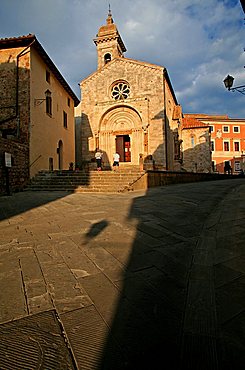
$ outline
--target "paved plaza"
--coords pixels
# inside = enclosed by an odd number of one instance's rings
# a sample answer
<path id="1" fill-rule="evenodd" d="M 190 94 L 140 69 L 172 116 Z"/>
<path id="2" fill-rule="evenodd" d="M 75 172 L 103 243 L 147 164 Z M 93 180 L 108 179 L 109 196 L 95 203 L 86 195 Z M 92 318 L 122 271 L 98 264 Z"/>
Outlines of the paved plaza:
<path id="1" fill-rule="evenodd" d="M 245 178 L 174 185 L 121 194 L 75 194 L 64 192 L 26 192 L 0 197 L 0 370 L 34 369 L 141 370 L 175 369 L 204 370 L 239 370 L 245 368 Z"/>

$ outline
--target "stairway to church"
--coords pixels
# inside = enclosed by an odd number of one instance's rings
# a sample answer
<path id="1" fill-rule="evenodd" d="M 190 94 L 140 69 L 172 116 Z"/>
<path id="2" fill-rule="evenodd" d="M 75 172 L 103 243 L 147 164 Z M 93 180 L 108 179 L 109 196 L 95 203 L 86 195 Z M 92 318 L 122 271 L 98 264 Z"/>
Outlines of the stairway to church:
<path id="1" fill-rule="evenodd" d="M 145 173 L 145 171 L 140 171 L 139 166 L 125 166 L 114 172 L 110 170 L 104 171 L 70 171 L 66 170 L 58 171 L 41 171 L 32 179 L 30 184 L 27 189 L 33 191 L 69 191 L 78 193 L 87 192 L 122 192 L 130 190 L 131 185 L 138 181 Z"/>

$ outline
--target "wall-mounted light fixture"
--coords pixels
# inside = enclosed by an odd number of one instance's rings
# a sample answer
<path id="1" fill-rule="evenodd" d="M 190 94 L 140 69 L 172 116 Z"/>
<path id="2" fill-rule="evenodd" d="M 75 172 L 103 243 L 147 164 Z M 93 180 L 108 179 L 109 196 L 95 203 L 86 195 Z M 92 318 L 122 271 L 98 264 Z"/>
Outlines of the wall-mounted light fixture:
<path id="1" fill-rule="evenodd" d="M 47 98 L 41 99 L 36 99 L 35 97 L 34 102 L 34 106 L 38 106 L 42 104 L 46 99 Z"/>
<path id="2" fill-rule="evenodd" d="M 226 88 L 230 91 L 237 91 L 244 95 L 245 95 L 245 85 L 238 86 L 236 87 L 232 87 L 233 85 L 234 78 L 232 76 L 228 75 L 227 76 L 224 80 L 225 81 L 223 81 Z"/>

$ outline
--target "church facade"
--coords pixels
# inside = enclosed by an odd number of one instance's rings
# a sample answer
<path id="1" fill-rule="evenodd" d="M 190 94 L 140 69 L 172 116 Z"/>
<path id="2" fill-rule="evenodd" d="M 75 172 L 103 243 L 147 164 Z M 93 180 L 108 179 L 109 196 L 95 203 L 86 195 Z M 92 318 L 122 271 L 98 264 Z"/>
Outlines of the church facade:
<path id="1" fill-rule="evenodd" d="M 180 170 L 182 161 L 181 150 L 181 135 L 182 113 L 181 107 L 178 103 L 166 69 L 160 66 L 123 57 L 126 49 L 112 17 L 111 12 L 109 12 L 105 25 L 101 27 L 94 41 L 97 48 L 98 64 L 97 70 L 80 83 L 82 100 L 76 111 L 77 154 L 76 159 L 77 165 L 81 167 L 92 162 L 96 148 L 100 148 L 103 152 L 103 164 L 105 168 L 111 168 L 113 159 L 113 153 L 118 152 L 120 156 L 120 165 L 134 166 L 143 163 L 154 163 L 154 168 L 161 170 Z"/>

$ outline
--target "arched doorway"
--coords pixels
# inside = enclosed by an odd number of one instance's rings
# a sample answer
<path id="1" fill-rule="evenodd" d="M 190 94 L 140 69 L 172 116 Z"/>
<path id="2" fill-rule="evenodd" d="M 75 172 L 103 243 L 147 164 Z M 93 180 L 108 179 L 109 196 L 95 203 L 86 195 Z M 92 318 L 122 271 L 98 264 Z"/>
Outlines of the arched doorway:
<path id="1" fill-rule="evenodd" d="M 62 140 L 59 140 L 58 144 L 58 148 L 57 153 L 58 151 L 58 169 L 61 170 L 63 169 L 63 144 Z"/>
<path id="2" fill-rule="evenodd" d="M 106 112 L 103 116 L 100 123 L 98 134 L 99 146 L 107 155 L 110 164 L 112 163 L 113 153 L 117 151 L 120 155 L 120 161 L 128 164 L 137 165 L 139 164 L 139 154 L 144 152 L 144 132 L 142 128 L 142 121 L 138 112 L 134 109 L 125 105 L 120 105 Z"/>

